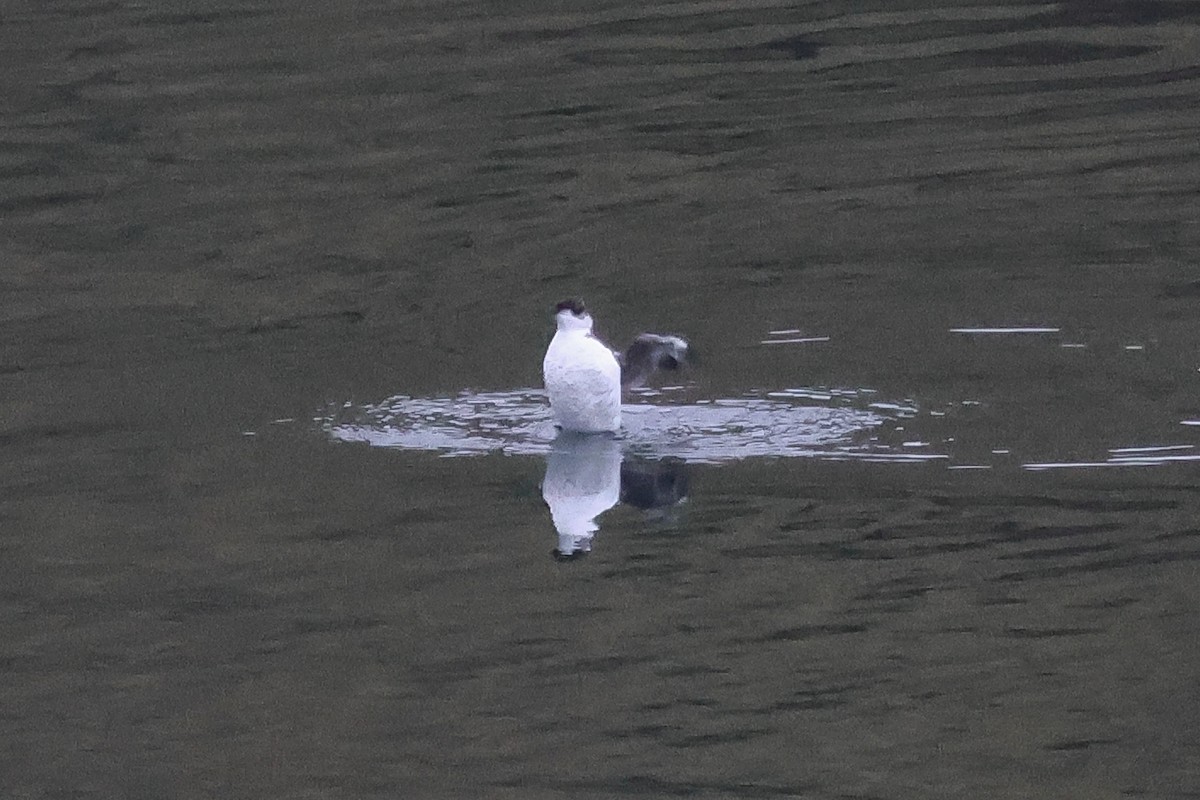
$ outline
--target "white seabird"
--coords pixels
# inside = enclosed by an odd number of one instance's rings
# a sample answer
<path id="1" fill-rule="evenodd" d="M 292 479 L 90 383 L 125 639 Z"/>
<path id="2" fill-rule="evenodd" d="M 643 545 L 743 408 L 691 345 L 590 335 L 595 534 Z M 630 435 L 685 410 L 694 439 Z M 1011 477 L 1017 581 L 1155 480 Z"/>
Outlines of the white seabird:
<path id="1" fill-rule="evenodd" d="M 615 432 L 620 429 L 621 387 L 640 386 L 657 369 L 674 369 L 691 357 L 689 344 L 680 337 L 645 333 L 638 335 L 622 359 L 593 334 L 593 319 L 580 300 L 565 300 L 556 306 L 557 331 L 548 348 L 543 363 L 543 378 L 556 422 L 564 430 L 585 433 Z"/>

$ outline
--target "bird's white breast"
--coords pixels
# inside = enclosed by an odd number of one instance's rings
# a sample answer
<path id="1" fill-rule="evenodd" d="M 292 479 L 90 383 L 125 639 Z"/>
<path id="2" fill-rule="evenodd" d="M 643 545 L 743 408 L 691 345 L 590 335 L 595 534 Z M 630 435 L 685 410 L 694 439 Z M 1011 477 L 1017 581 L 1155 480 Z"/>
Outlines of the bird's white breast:
<path id="1" fill-rule="evenodd" d="M 613 353 L 597 339 L 580 330 L 560 330 L 551 341 L 543 363 L 544 382 L 556 420 L 561 427 L 567 430 L 589 433 L 615 431 L 620 428 L 620 367 Z"/>

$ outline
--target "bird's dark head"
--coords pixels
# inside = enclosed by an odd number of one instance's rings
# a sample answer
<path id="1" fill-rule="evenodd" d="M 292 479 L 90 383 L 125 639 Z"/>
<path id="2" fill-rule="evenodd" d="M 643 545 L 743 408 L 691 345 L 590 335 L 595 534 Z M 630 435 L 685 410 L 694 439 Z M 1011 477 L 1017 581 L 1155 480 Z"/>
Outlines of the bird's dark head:
<path id="1" fill-rule="evenodd" d="M 578 299 L 568 299 L 557 304 L 555 313 L 557 329 L 564 332 L 580 332 L 589 333 L 592 329 L 592 318 L 582 301 Z"/>
<path id="2" fill-rule="evenodd" d="M 582 300 L 575 298 L 569 298 L 558 303 L 555 309 L 556 314 L 563 311 L 570 311 L 574 316 L 579 317 L 587 313 L 586 307 Z"/>

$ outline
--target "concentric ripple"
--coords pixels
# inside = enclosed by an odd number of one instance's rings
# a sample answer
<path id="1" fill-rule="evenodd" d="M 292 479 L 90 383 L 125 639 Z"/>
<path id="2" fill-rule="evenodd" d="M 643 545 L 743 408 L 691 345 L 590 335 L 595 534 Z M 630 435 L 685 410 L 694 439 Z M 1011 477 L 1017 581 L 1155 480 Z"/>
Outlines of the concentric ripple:
<path id="1" fill-rule="evenodd" d="M 791 390 L 758 396 L 669 404 L 637 402 L 624 405 L 621 439 L 627 452 L 651 458 L 672 457 L 695 463 L 718 463 L 750 458 L 810 457 L 908 462 L 945 458 L 941 455 L 904 453 L 882 443 L 876 433 L 882 425 L 905 414 L 902 406 L 893 416 L 890 409 L 856 407 L 854 391 Z M 337 441 L 366 443 L 374 446 L 442 452 L 444 456 L 469 456 L 497 453 L 529 456 L 548 453 L 557 434 L 544 392 L 530 389 L 501 392 L 466 392 L 450 398 L 416 398 L 402 395 L 369 405 L 347 404 L 318 420 L 329 436 Z M 814 397 L 821 397 L 831 404 L 814 404 Z"/>

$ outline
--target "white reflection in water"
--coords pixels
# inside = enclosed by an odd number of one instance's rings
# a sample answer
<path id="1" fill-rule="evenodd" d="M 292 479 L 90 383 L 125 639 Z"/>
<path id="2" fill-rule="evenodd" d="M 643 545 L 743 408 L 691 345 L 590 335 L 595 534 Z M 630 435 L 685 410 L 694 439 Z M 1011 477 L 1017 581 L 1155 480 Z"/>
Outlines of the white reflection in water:
<path id="1" fill-rule="evenodd" d="M 769 330 L 768 337 L 758 343 L 765 345 L 823 343 L 831 341 L 831 337 L 822 335 L 806 335 L 801 329 L 795 328 Z"/>
<path id="2" fill-rule="evenodd" d="M 816 337 L 800 337 L 781 339 L 770 339 L 762 340 L 759 344 L 771 345 L 780 344 L 822 343 L 831 341 L 829 336 L 818 336 Z"/>
<path id="3" fill-rule="evenodd" d="M 673 457 L 692 463 L 719 463 L 755 457 L 807 457 L 907 462 L 945 457 L 937 454 L 902 453 L 880 442 L 875 434 L 883 423 L 915 412 L 916 408 L 898 404 L 873 404 L 869 409 L 849 405 L 855 394 L 845 389 L 837 392 L 799 389 L 759 396 L 673 404 L 630 403 L 623 406 L 623 428 L 616 440 L 623 451 L 647 458 Z M 416 398 L 401 396 L 365 406 L 347 405 L 320 421 L 334 440 L 368 443 L 375 446 L 436 451 L 448 456 L 469 456 L 495 452 L 532 455 L 549 453 L 556 434 L 543 391 L 519 390 L 508 392 L 464 393 L 452 398 Z M 835 401 L 837 405 L 812 405 L 814 397 Z"/>
<path id="4" fill-rule="evenodd" d="M 597 517 L 617 504 L 620 498 L 622 453 L 619 440 L 609 434 L 589 435 L 565 433 L 554 442 L 547 459 L 546 471 L 542 486 L 542 495 L 550 510 L 552 520 L 558 535 L 557 556 L 568 558 L 590 552 L 594 533 L 598 530 Z"/>
<path id="5" fill-rule="evenodd" d="M 1168 445 L 1136 447 L 1114 448 L 1109 450 L 1110 455 L 1106 460 L 1086 462 L 1048 462 L 1023 464 L 1024 469 L 1037 471 L 1055 469 L 1118 467 L 1135 467 L 1158 466 L 1174 463 L 1200 461 L 1200 454 L 1179 452 L 1194 450 L 1194 445 Z"/>
<path id="6" fill-rule="evenodd" d="M 687 497 L 688 484 L 686 464 L 676 459 L 646 460 L 637 459 L 625 460 L 619 439 L 608 434 L 592 435 L 564 432 L 554 441 L 546 458 L 546 470 L 542 485 L 542 495 L 549 509 L 558 540 L 552 555 L 559 560 L 570 560 L 591 552 L 594 536 L 599 528 L 598 517 L 619 503 L 645 510 L 672 508 Z"/>
<path id="7" fill-rule="evenodd" d="M 962 327 L 949 329 L 951 333 L 1000 335 L 1013 334 L 1042 334 L 1059 333 L 1062 329 L 1058 327 Z"/>

